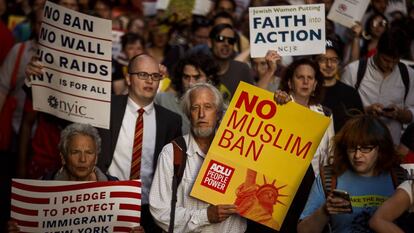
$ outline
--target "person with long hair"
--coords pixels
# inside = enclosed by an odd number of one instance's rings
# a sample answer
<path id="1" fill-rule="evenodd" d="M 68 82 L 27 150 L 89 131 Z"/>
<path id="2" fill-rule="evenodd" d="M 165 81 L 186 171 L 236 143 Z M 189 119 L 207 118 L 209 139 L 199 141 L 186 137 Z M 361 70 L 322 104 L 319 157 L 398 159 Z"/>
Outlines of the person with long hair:
<path id="1" fill-rule="evenodd" d="M 385 124 L 377 117 L 370 115 L 359 115 L 349 120 L 338 133 L 334 138 L 333 153 L 333 159 L 330 165 L 332 169 L 332 179 L 336 179 L 336 187 L 331 188 L 346 191 L 349 195 L 349 201 L 327 190 L 326 181 L 319 176 L 314 183 L 304 210 L 300 218 L 297 229 L 299 233 L 312 232 L 321 232 L 329 223 L 331 232 L 369 232 L 368 221 L 378 207 L 388 198 L 394 193 L 394 185 L 392 175 L 392 169 L 398 166 L 399 158 L 394 148 L 392 137 Z"/>

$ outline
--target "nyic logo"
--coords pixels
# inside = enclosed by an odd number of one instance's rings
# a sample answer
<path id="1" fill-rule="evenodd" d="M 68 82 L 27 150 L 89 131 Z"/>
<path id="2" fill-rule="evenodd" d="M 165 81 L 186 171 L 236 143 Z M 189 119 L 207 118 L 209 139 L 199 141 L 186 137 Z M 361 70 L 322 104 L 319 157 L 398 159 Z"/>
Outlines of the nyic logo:
<path id="1" fill-rule="evenodd" d="M 76 101 L 73 103 L 63 100 L 59 100 L 56 96 L 50 95 L 47 100 L 50 107 L 61 111 L 68 114 L 69 115 L 81 116 L 85 116 L 86 114 L 86 106 L 81 105 Z"/>

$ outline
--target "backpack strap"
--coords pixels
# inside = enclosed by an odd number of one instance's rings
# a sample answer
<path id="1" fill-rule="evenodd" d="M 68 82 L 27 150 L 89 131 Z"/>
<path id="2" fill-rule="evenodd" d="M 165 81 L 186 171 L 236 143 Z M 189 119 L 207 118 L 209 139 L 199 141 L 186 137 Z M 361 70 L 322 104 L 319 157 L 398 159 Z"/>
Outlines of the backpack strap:
<path id="1" fill-rule="evenodd" d="M 331 109 L 322 105 L 322 109 L 325 116 L 329 117 L 333 114 L 332 113 Z"/>
<path id="2" fill-rule="evenodd" d="M 400 166 L 395 166 L 397 167 L 393 167 L 390 172 L 394 188 L 396 189 L 400 184 L 406 180 L 407 180 L 408 176 L 408 172 L 403 168 Z"/>
<path id="3" fill-rule="evenodd" d="M 333 170 L 332 166 L 328 165 L 324 166 L 321 166 L 321 170 L 320 175 L 324 192 L 326 197 L 330 194 L 332 190 L 336 188 L 337 182 L 337 177 L 333 174 Z"/>
<path id="4" fill-rule="evenodd" d="M 357 80 L 355 86 L 354 86 L 356 90 L 358 90 L 365 73 L 367 66 L 367 58 L 361 58 L 359 61 L 357 73 Z"/>
<path id="5" fill-rule="evenodd" d="M 405 88 L 404 99 L 404 103 L 406 99 L 406 98 L 408 94 L 410 84 L 410 80 L 408 71 L 407 67 L 404 63 L 400 62 L 399 61 L 398 66 L 400 71 L 401 77 Z"/>
<path id="6" fill-rule="evenodd" d="M 175 215 L 175 211 L 177 199 L 177 190 L 180 183 L 182 179 L 186 164 L 187 156 L 186 152 L 187 150 L 186 144 L 184 138 L 181 136 L 172 141 L 173 147 L 173 153 L 174 151 L 173 159 L 174 173 L 172 183 L 171 209 L 170 212 L 170 222 L 168 231 L 169 233 L 173 233 L 174 229 Z"/>

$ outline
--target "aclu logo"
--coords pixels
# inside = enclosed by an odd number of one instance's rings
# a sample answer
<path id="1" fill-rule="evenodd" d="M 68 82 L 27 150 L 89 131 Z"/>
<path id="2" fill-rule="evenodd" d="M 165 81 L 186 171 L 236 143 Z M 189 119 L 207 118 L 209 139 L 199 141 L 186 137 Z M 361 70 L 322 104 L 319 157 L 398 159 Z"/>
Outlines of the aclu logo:
<path id="1" fill-rule="evenodd" d="M 69 102 L 65 100 L 59 100 L 56 96 L 50 95 L 47 100 L 50 107 L 65 113 L 69 115 L 80 116 L 85 116 L 86 114 L 87 107 L 82 105 L 81 105 L 76 101 L 73 103 Z"/>

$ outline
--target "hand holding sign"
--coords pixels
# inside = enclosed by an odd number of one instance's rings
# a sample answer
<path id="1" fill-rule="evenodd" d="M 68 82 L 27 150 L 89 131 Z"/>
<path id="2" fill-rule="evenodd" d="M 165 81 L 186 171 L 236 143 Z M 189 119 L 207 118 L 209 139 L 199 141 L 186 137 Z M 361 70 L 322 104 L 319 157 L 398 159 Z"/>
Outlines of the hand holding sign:
<path id="1" fill-rule="evenodd" d="M 281 56 L 274 50 L 269 50 L 267 53 L 265 58 L 269 68 L 269 69 L 266 71 L 272 75 L 276 72 L 277 68 L 277 63 L 281 60 Z"/>

